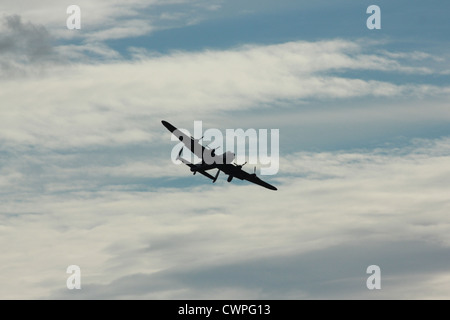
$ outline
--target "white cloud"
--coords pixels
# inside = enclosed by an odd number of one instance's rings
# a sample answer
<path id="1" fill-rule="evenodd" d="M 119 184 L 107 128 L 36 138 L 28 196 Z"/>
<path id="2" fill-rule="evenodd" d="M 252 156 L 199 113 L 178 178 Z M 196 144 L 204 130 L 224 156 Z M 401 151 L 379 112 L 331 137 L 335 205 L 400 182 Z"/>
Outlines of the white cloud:
<path id="1" fill-rule="evenodd" d="M 69 64 L 71 60 L 72 61 L 77 61 L 85 63 L 92 63 L 97 61 L 101 59 L 105 61 L 116 61 L 122 57 L 118 52 L 114 50 L 107 46 L 100 43 L 87 43 L 89 44 L 75 45 L 61 45 L 55 48 L 55 50 L 63 59 L 63 63 Z"/>
<path id="2" fill-rule="evenodd" d="M 26 20 L 43 25 L 58 39 L 69 39 L 78 38 L 90 42 L 138 36 L 151 33 L 156 29 L 172 28 L 191 24 L 195 21 L 201 21 L 207 17 L 207 13 L 220 8 L 210 1 L 164 0 L 136 0 L 124 2 L 116 0 L 108 1 L 94 1 L 80 0 L 75 3 L 81 8 L 81 30 L 67 30 L 66 21 L 69 16 L 66 12 L 67 7 L 74 3 L 48 0 L 27 3 L 25 7 L 22 2 L 6 0 L 2 2 L 2 10 L 7 15 L 19 14 Z"/>
<path id="3" fill-rule="evenodd" d="M 154 28 L 149 21 L 135 20 L 128 20 L 123 22 L 118 25 L 105 30 L 102 30 L 90 33 L 86 38 L 86 41 L 89 42 L 101 41 L 107 39 L 118 39 L 130 37 L 135 37 L 143 35 L 151 32 Z"/>
<path id="4" fill-rule="evenodd" d="M 73 146 L 126 144 L 151 140 L 156 135 L 152 132 L 162 118 L 168 116 L 175 119 L 185 118 L 184 110 L 195 110 L 189 112 L 189 118 L 199 118 L 206 114 L 263 107 L 274 109 L 283 104 L 294 105 L 302 100 L 366 97 L 446 97 L 450 88 L 431 85 L 405 84 L 401 85 L 380 81 L 348 78 L 329 75 L 330 72 L 352 69 L 365 70 L 384 70 L 388 67 L 394 68 L 396 63 L 360 53 L 363 49 L 353 42 L 335 40 L 315 43 L 299 42 L 265 46 L 252 46 L 222 51 L 180 52 L 159 56 L 139 54 L 139 60 L 123 61 L 117 53 L 106 48 L 83 46 L 77 48 L 76 56 L 82 51 L 89 51 L 113 59 L 110 63 L 84 65 L 80 64 L 59 65 L 49 69 L 37 77 L 23 78 L 20 82 L 3 80 L 0 98 L 6 107 L 1 110 L 0 130 L 3 143 L 21 143 L 58 148 Z M 69 52 L 71 47 L 62 47 L 59 52 Z M 400 64 L 396 72 L 406 71 Z M 18 86 L 25 95 L 17 95 Z"/>

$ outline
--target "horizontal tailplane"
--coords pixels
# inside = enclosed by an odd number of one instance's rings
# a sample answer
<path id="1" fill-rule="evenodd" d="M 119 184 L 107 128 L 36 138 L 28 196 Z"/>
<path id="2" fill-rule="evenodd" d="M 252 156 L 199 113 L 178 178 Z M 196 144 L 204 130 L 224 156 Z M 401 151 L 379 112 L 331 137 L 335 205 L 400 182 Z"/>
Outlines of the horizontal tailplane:
<path id="1" fill-rule="evenodd" d="M 220 169 L 218 169 L 216 174 L 213 180 L 213 183 L 216 182 L 217 179 L 220 173 Z"/>

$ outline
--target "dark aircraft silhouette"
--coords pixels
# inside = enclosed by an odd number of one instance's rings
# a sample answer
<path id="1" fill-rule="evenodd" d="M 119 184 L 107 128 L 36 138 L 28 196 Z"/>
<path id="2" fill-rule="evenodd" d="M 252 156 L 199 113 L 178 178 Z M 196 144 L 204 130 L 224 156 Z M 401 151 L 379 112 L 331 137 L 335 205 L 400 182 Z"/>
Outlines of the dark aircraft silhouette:
<path id="1" fill-rule="evenodd" d="M 253 175 L 241 169 L 244 165 L 238 165 L 231 162 L 235 159 L 235 154 L 229 151 L 221 155 L 215 155 L 215 149 L 208 149 L 199 143 L 199 139 L 195 139 L 186 135 L 167 121 L 162 120 L 162 124 L 172 133 L 193 153 L 199 158 L 202 159 L 202 163 L 195 164 L 189 163 L 186 159 L 181 158 L 182 148 L 179 153 L 177 159 L 181 161 L 188 166 L 189 166 L 194 175 L 198 172 L 212 180 L 213 184 L 216 181 L 221 170 L 228 175 L 227 181 L 231 182 L 234 177 L 242 180 L 246 180 L 272 190 L 277 190 L 277 188 L 265 182 L 258 178 L 255 172 L 256 170 L 256 166 Z M 213 169 L 218 169 L 214 177 L 206 171 Z"/>

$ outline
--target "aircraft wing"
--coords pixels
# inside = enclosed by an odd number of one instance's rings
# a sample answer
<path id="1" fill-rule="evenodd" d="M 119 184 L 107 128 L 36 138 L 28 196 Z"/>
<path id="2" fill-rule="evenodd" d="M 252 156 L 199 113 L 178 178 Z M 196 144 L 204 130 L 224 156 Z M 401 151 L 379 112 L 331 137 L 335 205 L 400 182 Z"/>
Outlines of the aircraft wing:
<path id="1" fill-rule="evenodd" d="M 244 171 L 243 170 L 245 177 L 243 179 L 259 185 L 266 188 L 273 190 L 277 190 L 278 189 L 274 186 L 262 180 L 258 177 L 255 175 L 250 174 Z"/>
<path id="2" fill-rule="evenodd" d="M 271 190 L 276 190 L 278 189 L 274 186 L 262 180 L 255 174 L 251 174 L 243 170 L 241 166 L 239 166 L 232 164 L 225 164 L 221 169 L 227 174 L 229 174 L 236 178 L 240 179 L 241 180 L 246 180 L 250 182 L 254 183 Z"/>
<path id="3" fill-rule="evenodd" d="M 210 174 L 204 170 L 195 170 L 194 174 L 195 173 L 198 172 L 203 175 L 207 177 L 215 182 L 217 180 L 218 174 L 218 172 L 215 177 Z M 178 157 L 178 160 L 185 164 L 192 169 L 195 169 L 196 167 L 196 165 L 191 163 L 184 159 L 180 157 Z"/>
<path id="4" fill-rule="evenodd" d="M 192 137 L 190 137 L 185 134 L 171 124 L 166 121 L 162 120 L 162 124 L 184 144 L 191 152 L 195 154 L 198 158 L 203 159 L 203 155 L 206 148 L 200 144 L 197 140 Z"/>
<path id="5" fill-rule="evenodd" d="M 217 178 L 215 178 L 210 174 L 203 170 L 200 170 L 196 171 L 203 175 L 214 181 L 215 183 L 216 179 Z"/>

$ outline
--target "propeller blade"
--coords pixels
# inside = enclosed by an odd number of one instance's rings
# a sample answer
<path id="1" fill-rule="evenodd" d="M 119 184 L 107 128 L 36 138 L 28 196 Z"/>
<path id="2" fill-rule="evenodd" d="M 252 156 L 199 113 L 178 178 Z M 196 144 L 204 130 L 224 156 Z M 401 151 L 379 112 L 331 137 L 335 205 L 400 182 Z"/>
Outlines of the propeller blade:
<path id="1" fill-rule="evenodd" d="M 215 148 L 211 148 L 212 151 L 213 149 L 214 151 L 220 149 L 220 146 L 219 146 Z M 209 146 L 212 142 L 208 144 L 204 147 L 206 147 L 210 148 Z"/>
<path id="2" fill-rule="evenodd" d="M 236 166 L 242 168 L 246 163 L 247 165 L 247 161 L 245 162 L 241 165 L 238 165 L 235 161 L 234 163 Z"/>

